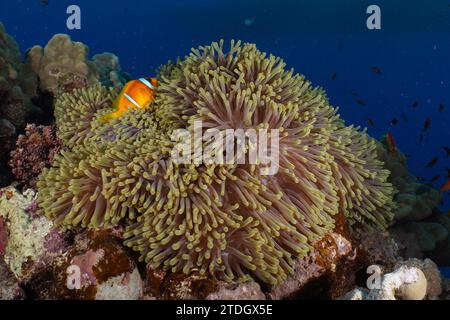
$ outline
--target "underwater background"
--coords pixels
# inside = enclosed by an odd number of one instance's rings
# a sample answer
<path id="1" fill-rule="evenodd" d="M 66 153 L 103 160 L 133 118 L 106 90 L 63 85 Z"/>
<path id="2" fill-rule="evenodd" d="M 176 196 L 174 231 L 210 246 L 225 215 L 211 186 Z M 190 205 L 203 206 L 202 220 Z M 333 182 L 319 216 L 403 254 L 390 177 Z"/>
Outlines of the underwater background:
<path id="1" fill-rule="evenodd" d="M 236 39 L 257 44 L 259 49 L 283 57 L 288 66 L 302 74 L 315 85 L 325 89 L 332 105 L 339 107 L 341 116 L 347 123 L 367 127 L 370 136 L 379 138 L 388 132 L 392 133 L 398 147 L 409 156 L 408 165 L 411 173 L 437 188 L 449 179 L 450 157 L 443 147 L 450 147 L 450 40 L 450 2 L 442 0 L 427 1 L 423 0 L 369 1 L 353 0 L 339 1 L 239 0 L 182 0 L 148 1 L 142 0 L 120 1 L 102 0 L 92 1 L 82 0 L 74 1 L 2 0 L 0 4 L 0 19 L 8 32 L 18 43 L 22 52 L 36 44 L 44 46 L 55 33 L 69 34 L 74 41 L 80 41 L 89 46 L 91 55 L 108 51 L 118 55 L 123 70 L 134 78 L 154 75 L 158 66 L 185 55 L 190 48 L 222 39 L 227 40 Z M 366 26 L 366 7 L 376 3 L 382 10 L 382 30 L 368 30 Z M 72 4 L 80 6 L 82 14 L 82 30 L 67 30 L 66 25 L 66 7 Z M 446 213 L 450 208 L 450 197 L 447 191 L 440 208 Z M 429 123 L 429 127 L 424 134 L 425 121 Z M 436 158 L 435 164 L 428 165 Z"/>

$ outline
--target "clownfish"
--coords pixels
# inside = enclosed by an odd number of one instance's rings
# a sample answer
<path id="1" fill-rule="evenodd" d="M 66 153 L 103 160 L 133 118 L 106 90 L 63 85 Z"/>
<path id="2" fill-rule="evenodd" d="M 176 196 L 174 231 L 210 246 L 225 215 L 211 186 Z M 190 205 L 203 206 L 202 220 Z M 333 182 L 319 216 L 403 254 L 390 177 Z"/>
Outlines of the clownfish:
<path id="1" fill-rule="evenodd" d="M 113 107 L 114 111 L 103 116 L 100 120 L 104 123 L 108 123 L 113 119 L 121 117 L 127 110 L 134 109 L 141 109 L 146 108 L 153 102 L 155 95 L 155 90 L 157 86 L 157 80 L 154 78 L 139 78 L 141 79 L 129 81 L 124 87 L 113 103 Z"/>
<path id="2" fill-rule="evenodd" d="M 396 150 L 396 144 L 394 139 L 391 133 L 389 131 L 386 135 L 386 139 L 387 147 L 388 151 L 392 153 L 393 152 Z"/>

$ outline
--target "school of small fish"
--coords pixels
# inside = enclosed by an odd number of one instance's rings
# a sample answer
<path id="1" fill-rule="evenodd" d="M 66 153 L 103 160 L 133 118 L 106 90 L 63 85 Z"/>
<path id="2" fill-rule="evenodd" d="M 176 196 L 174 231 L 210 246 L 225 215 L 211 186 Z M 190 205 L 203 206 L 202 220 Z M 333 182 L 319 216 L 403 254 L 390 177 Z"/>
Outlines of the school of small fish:
<path id="1" fill-rule="evenodd" d="M 427 181 L 432 184 L 438 182 L 443 177 L 448 180 L 440 187 L 440 192 L 445 192 L 450 191 L 450 170 L 447 166 L 445 175 L 440 175 L 438 174 L 433 176 L 429 179 L 422 177 L 417 177 L 418 180 L 423 182 Z M 427 117 L 424 121 L 418 137 L 418 143 L 423 144 L 430 129 L 433 121 L 432 117 Z M 400 123 L 399 119 L 403 120 L 404 123 L 409 123 L 409 119 L 406 112 L 401 112 L 399 117 L 393 117 L 389 123 L 392 126 L 396 126 Z M 395 150 L 396 146 L 393 136 L 390 132 L 387 132 L 385 137 L 387 146 L 388 152 L 392 152 Z M 366 101 L 362 98 L 358 92 L 354 91 L 349 91 L 350 95 L 354 97 L 354 101 L 358 106 L 363 107 L 367 105 Z M 426 170 L 434 168 L 439 161 L 439 157 L 434 155 L 425 165 Z M 377 66 L 372 66 L 370 69 L 371 73 L 377 76 L 382 76 L 383 74 L 382 69 Z M 445 158 L 449 160 L 450 154 L 450 146 L 442 146 L 442 149 L 445 153 Z M 437 107 L 437 111 L 442 114 L 445 110 L 445 105 L 442 100 Z M 413 100 L 411 103 L 411 108 L 414 109 L 419 108 L 420 104 L 419 100 Z M 369 127 L 374 126 L 376 122 L 371 118 L 366 118 L 366 122 Z M 337 79 L 337 72 L 333 72 L 330 79 L 334 81 Z M 338 51 L 342 51 L 343 45 L 342 40 L 338 45 Z M 444 18 L 440 15 L 436 15 L 435 18 Z M 407 156 L 409 159 L 411 156 Z M 428 99 L 427 103 L 429 103 Z"/>

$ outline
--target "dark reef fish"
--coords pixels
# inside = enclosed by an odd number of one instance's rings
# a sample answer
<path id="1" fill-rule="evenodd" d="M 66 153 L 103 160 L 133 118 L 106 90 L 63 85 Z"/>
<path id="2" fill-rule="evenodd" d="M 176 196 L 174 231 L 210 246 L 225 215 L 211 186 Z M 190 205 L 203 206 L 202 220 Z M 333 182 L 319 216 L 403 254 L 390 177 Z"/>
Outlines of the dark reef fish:
<path id="1" fill-rule="evenodd" d="M 398 122 L 399 122 L 397 118 L 393 118 L 390 123 L 390 124 L 394 126 L 398 124 Z"/>
<path id="2" fill-rule="evenodd" d="M 423 132 L 425 133 L 429 128 L 431 124 L 432 120 L 431 116 L 430 118 L 429 116 L 425 121 L 423 127 Z"/>
<path id="3" fill-rule="evenodd" d="M 419 106 L 419 102 L 416 100 L 414 101 L 413 102 L 411 106 L 414 108 L 417 108 Z"/>
<path id="4" fill-rule="evenodd" d="M 49 2 L 49 0 L 40 0 L 41 7 L 42 6 L 48 6 Z"/>
<path id="5" fill-rule="evenodd" d="M 367 124 L 370 126 L 374 126 L 374 122 L 371 118 L 367 118 Z"/>
<path id="6" fill-rule="evenodd" d="M 366 102 L 362 99 L 358 99 L 357 98 L 356 103 L 361 106 L 365 106 L 366 104 Z"/>
<path id="7" fill-rule="evenodd" d="M 445 151 L 447 159 L 450 155 L 450 147 L 444 146 L 442 146 L 442 149 Z"/>
<path id="8" fill-rule="evenodd" d="M 403 112 L 401 113 L 403 120 L 407 123 L 408 123 L 408 119 L 406 114 Z"/>
<path id="9" fill-rule="evenodd" d="M 337 76 L 337 73 L 336 72 L 331 75 L 331 80 L 336 80 Z"/>
<path id="10" fill-rule="evenodd" d="M 373 66 L 371 69 L 372 72 L 377 75 L 381 75 L 382 73 L 381 69 L 379 67 Z"/>
<path id="11" fill-rule="evenodd" d="M 450 168 L 446 168 L 447 173 L 447 177 L 445 178 L 450 178 Z"/>
<path id="12" fill-rule="evenodd" d="M 439 105 L 438 111 L 441 113 L 444 112 L 445 108 L 444 103 L 441 102 Z"/>
<path id="13" fill-rule="evenodd" d="M 422 143 L 425 136 L 425 134 L 431 125 L 432 119 L 433 118 L 429 117 L 425 120 L 423 127 L 422 131 L 421 131 L 419 139 L 420 143 Z"/>
<path id="14" fill-rule="evenodd" d="M 437 163 L 439 159 L 437 158 L 439 157 L 435 157 L 429 161 L 426 166 L 426 168 L 430 168 L 434 167 Z"/>
<path id="15" fill-rule="evenodd" d="M 433 176 L 430 180 L 430 182 L 434 183 L 435 182 L 440 179 L 440 175 L 437 175 Z"/>

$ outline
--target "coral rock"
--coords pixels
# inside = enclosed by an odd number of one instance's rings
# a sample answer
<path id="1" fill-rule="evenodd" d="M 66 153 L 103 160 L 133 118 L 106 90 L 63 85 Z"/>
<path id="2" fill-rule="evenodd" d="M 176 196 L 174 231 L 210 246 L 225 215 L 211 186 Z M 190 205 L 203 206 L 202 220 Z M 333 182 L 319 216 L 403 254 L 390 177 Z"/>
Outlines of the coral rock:
<path id="1" fill-rule="evenodd" d="M 13 300 L 25 298 L 25 295 L 23 291 L 20 287 L 18 282 L 14 275 L 11 273 L 8 267 L 5 262 L 1 258 L 1 253 L 0 255 L 0 300 Z"/>
<path id="2" fill-rule="evenodd" d="M 409 259 L 405 261 L 397 262 L 396 268 L 403 266 L 418 268 L 423 272 L 427 281 L 426 296 L 428 300 L 434 300 L 438 299 L 442 292 L 442 279 L 438 268 L 436 264 L 432 260 L 428 259 L 421 260 L 412 258 L 414 259 Z"/>
<path id="3" fill-rule="evenodd" d="M 136 265 L 116 239 L 107 231 L 89 231 L 77 235 L 72 246 L 52 261 L 42 273 L 38 274 L 27 283 L 29 289 L 40 299 L 138 299 L 143 296 L 143 283 Z"/>
<path id="4" fill-rule="evenodd" d="M 4 258 L 9 267 L 18 279 L 25 279 L 29 274 L 31 265 L 40 260 L 45 253 L 45 245 L 44 247 L 45 238 L 50 232 L 53 226 L 52 222 L 41 216 L 37 217 L 33 217 L 26 211 L 30 204 L 34 201 L 35 195 L 33 191 L 27 190 L 23 195 L 11 187 L 1 189 L 0 204 L 0 217 L 5 221 L 8 232 L 8 241 L 5 250 Z"/>
<path id="5" fill-rule="evenodd" d="M 198 272 L 194 272 L 189 275 L 185 275 L 181 273 L 174 273 L 167 276 L 162 286 L 163 298 L 173 300 L 203 300 L 210 294 L 216 291 L 217 286 L 217 282 L 208 278 L 204 275 L 200 275 Z"/>
<path id="6" fill-rule="evenodd" d="M 216 292 L 209 294 L 206 298 L 206 300 L 265 300 L 266 298 L 263 292 L 262 292 L 259 284 L 255 282 L 235 283 L 233 284 L 220 282 L 216 291 Z"/>

